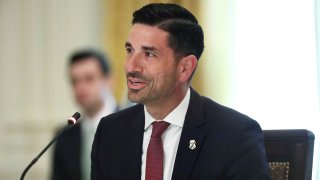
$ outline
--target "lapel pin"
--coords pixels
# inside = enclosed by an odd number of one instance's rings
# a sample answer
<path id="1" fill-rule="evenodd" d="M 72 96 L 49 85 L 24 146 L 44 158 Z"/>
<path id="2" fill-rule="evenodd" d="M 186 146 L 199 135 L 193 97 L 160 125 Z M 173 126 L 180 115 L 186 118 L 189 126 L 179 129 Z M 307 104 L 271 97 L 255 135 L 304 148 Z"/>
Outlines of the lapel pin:
<path id="1" fill-rule="evenodd" d="M 194 150 L 196 147 L 196 141 L 193 139 L 192 138 L 189 142 L 189 149 Z"/>

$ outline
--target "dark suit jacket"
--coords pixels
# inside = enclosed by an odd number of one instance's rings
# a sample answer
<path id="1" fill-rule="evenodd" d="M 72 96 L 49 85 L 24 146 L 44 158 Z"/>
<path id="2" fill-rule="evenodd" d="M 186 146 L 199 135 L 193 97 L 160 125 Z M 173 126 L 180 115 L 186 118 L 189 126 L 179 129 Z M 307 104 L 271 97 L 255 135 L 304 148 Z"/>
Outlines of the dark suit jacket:
<path id="1" fill-rule="evenodd" d="M 64 132 L 58 139 L 55 145 L 53 152 L 52 171 L 51 176 L 51 180 L 82 180 L 81 165 L 81 149 L 82 145 L 81 134 L 81 121 L 75 125 Z M 119 106 L 117 105 L 114 111 L 115 112 L 119 111 Z"/>
<path id="2" fill-rule="evenodd" d="M 80 122 L 64 132 L 60 137 L 56 143 L 55 146 L 53 153 L 53 164 L 52 175 L 51 179 L 54 180 L 81 180 L 81 169 L 80 171 L 81 153 L 80 151 L 81 147 L 81 135 Z"/>
<path id="3" fill-rule="evenodd" d="M 270 180 L 269 169 L 265 154 L 263 134 L 258 123 L 250 118 L 231 109 L 220 105 L 205 97 L 202 97 L 193 90 L 191 90 L 191 96 L 180 140 L 173 170 L 172 179 L 177 180 L 193 179 L 196 180 L 220 180 L 224 179 L 241 180 Z M 101 120 L 96 133 L 92 151 L 92 163 L 91 176 L 92 180 L 136 180 L 141 179 L 141 173 L 142 149 L 144 129 L 144 112 L 143 105 L 137 105 L 106 117 Z M 189 147 L 189 143 L 192 139 L 196 141 L 196 148 L 192 150 Z"/>

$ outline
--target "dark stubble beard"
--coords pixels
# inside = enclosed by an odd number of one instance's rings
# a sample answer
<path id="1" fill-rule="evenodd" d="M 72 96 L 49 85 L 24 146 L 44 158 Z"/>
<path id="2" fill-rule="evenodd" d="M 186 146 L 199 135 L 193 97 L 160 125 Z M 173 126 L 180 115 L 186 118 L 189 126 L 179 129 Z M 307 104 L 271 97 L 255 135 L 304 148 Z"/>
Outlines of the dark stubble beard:
<path id="1" fill-rule="evenodd" d="M 128 89 L 128 97 L 130 101 L 137 103 L 147 104 L 152 103 L 152 104 L 159 103 L 163 100 L 169 99 L 173 92 L 175 88 L 176 76 L 176 75 L 174 71 L 169 73 L 162 76 L 161 80 L 165 82 L 157 82 L 158 79 L 155 79 L 151 80 L 151 79 L 144 76 L 139 73 L 127 73 L 127 78 L 131 77 L 132 78 L 137 78 L 142 80 L 146 82 L 146 86 L 147 90 L 145 91 L 142 89 L 143 92 L 140 93 L 143 93 L 138 95 L 138 94 L 140 90 L 134 90 Z M 158 88 L 153 86 L 159 85 L 160 83 L 163 87 L 163 89 Z M 160 101 L 157 101 L 157 99 L 160 100 Z M 137 94 L 137 96 L 134 95 Z"/>

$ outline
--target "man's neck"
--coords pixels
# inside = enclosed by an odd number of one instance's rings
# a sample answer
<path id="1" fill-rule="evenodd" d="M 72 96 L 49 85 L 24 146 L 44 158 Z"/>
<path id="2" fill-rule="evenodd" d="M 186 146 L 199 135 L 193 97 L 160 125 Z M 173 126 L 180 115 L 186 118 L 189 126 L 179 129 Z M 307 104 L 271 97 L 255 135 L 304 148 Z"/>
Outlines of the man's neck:
<path id="1" fill-rule="evenodd" d="M 96 106 L 89 109 L 86 109 L 85 112 L 87 116 L 91 119 L 92 119 L 97 116 L 100 111 L 101 113 L 101 109 L 102 111 L 104 104 L 102 103 L 97 104 Z"/>
<path id="2" fill-rule="evenodd" d="M 160 101 L 162 102 L 156 101 L 158 102 L 146 104 L 146 108 L 149 113 L 154 119 L 161 120 L 163 119 L 179 105 L 184 98 L 189 88 L 189 87 L 186 89 L 181 90 L 181 92 L 177 93 L 176 93 L 167 99 Z"/>

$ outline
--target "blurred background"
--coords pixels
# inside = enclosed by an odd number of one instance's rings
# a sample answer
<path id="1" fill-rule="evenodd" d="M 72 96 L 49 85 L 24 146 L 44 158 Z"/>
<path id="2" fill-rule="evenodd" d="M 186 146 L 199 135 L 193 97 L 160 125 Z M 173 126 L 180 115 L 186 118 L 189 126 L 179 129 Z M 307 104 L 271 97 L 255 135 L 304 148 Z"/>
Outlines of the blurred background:
<path id="1" fill-rule="evenodd" d="M 67 58 L 73 50 L 85 47 L 93 47 L 101 49 L 107 53 L 112 62 L 115 81 L 114 92 L 120 105 L 126 102 L 126 92 L 123 67 L 125 56 L 124 44 L 129 30 L 133 11 L 150 2 L 170 2 L 182 5 L 194 13 L 203 27 L 205 35 L 205 50 L 192 83 L 196 90 L 220 103 L 233 108 L 250 116 L 258 121 L 263 129 L 283 129 L 302 128 L 312 130 L 316 135 L 314 155 L 313 179 L 320 179 L 319 162 L 319 145 L 320 129 L 318 125 L 320 118 L 319 96 L 320 62 L 320 3 L 315 0 L 172 0 L 165 1 L 125 0 L 0 0 L 0 145 L 0 179 L 18 179 L 24 168 L 52 138 L 57 127 L 65 123 L 67 118 L 79 109 L 74 104 L 67 76 Z M 26 179 L 49 179 L 51 155 L 49 150 L 27 174 Z"/>

